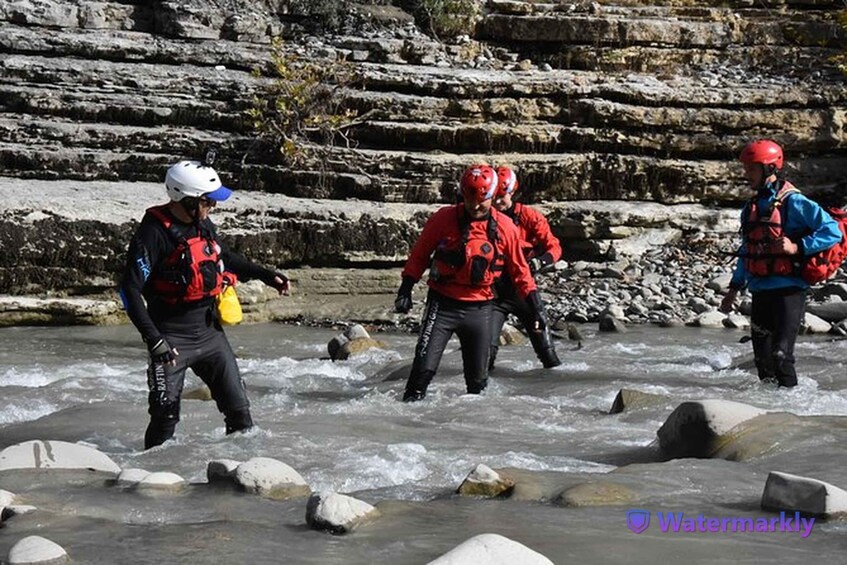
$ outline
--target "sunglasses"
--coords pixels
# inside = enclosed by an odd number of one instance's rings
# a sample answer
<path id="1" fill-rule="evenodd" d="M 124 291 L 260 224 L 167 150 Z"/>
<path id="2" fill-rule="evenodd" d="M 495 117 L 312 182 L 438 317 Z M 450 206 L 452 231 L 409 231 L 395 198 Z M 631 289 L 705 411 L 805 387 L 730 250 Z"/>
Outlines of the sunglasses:
<path id="1" fill-rule="evenodd" d="M 204 206 L 211 208 L 215 207 L 217 203 L 217 201 L 213 199 L 202 197 L 199 199 L 199 203 Z"/>

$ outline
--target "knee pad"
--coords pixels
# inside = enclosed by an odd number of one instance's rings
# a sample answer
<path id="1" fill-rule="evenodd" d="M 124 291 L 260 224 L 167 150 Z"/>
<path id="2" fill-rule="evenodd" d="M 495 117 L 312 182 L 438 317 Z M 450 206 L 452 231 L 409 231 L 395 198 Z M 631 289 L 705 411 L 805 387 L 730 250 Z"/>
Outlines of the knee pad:
<path id="1" fill-rule="evenodd" d="M 225 416 L 226 434 L 230 434 L 235 432 L 248 430 L 254 426 L 249 408 L 243 408 L 243 409 L 227 411 L 224 415 Z"/>

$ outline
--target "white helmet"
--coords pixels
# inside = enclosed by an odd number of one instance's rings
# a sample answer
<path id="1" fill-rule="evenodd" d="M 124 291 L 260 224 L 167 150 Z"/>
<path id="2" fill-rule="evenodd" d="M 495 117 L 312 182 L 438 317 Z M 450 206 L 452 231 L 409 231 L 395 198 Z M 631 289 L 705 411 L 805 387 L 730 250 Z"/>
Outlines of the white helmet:
<path id="1" fill-rule="evenodd" d="M 232 191 L 228 188 L 223 186 L 216 171 L 211 166 L 206 166 L 197 161 L 181 161 L 168 169 L 165 179 L 165 184 L 170 200 L 177 202 L 187 197 L 197 198 L 203 196 L 214 201 L 223 201 L 230 197 Z"/>

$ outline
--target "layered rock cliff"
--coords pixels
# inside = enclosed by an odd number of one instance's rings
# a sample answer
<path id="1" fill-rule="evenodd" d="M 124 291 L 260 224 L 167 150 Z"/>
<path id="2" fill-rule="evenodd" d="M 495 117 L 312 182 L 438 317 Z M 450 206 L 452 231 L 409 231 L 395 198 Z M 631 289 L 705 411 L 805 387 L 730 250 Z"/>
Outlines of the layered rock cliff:
<path id="1" fill-rule="evenodd" d="M 451 200 L 462 167 L 479 158 L 518 166 L 525 201 L 548 202 L 555 232 L 562 237 L 569 259 L 603 260 L 614 242 L 626 253 L 626 237 L 666 244 L 684 231 L 730 232 L 734 207 L 747 193 L 733 158 L 751 137 L 771 137 L 786 145 L 792 179 L 813 196 L 836 198 L 845 195 L 847 85 L 830 60 L 845 49 L 845 35 L 836 18 L 843 4 L 834 0 L 710 2 L 694 7 L 684 0 L 659 2 L 487 2 L 474 36 L 440 44 L 416 28 L 410 15 L 389 3 L 334 3 L 355 12 L 336 33 L 316 33 L 321 3 L 200 0 L 145 2 L 18 0 L 0 5 L 0 165 L 3 217 L 0 221 L 0 290 L 13 294 L 58 293 L 85 294 L 111 287 L 122 264 L 122 250 L 144 206 L 165 196 L 158 186 L 168 165 L 181 158 L 198 157 L 207 145 L 219 146 L 218 168 L 226 183 L 252 195 L 234 203 L 222 227 L 230 245 L 263 262 L 279 266 L 396 268 L 434 203 Z M 321 163 L 307 160 L 294 168 L 282 166 L 275 148 L 257 140 L 244 113 L 267 80 L 250 73 L 268 65 L 271 38 L 280 35 L 289 51 L 317 61 L 342 58 L 354 67 L 355 87 L 346 92 L 346 104 L 358 112 L 361 122 L 348 130 L 350 147 L 335 147 Z M 77 208 L 99 211 L 85 220 L 55 204 L 52 195 L 67 193 L 71 182 Z M 668 212 L 634 221 L 643 200 L 666 205 Z M 395 279 L 390 277 L 370 290 L 388 292 Z"/>

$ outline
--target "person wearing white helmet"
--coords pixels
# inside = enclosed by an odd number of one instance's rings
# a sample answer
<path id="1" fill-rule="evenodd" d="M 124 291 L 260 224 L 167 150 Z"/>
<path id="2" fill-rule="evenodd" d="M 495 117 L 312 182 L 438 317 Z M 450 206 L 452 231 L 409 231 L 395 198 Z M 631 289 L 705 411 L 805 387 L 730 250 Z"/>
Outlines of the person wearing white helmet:
<path id="1" fill-rule="evenodd" d="M 224 416 L 227 434 L 252 428 L 253 424 L 246 393 L 233 352 L 217 317 L 214 298 L 222 292 L 225 279 L 258 279 L 284 294 L 289 294 L 289 283 L 284 274 L 264 268 L 229 250 L 220 243 L 209 214 L 218 202 L 227 200 L 232 194 L 209 163 L 194 161 L 182 161 L 169 168 L 165 177 L 165 186 L 171 202 L 148 209 L 130 243 L 120 293 L 130 319 L 139 331 L 149 350 L 148 380 L 150 421 L 145 434 L 145 449 L 160 445 L 172 437 L 180 417 L 180 401 L 185 373 L 188 367 L 208 385 L 219 410 Z"/>

